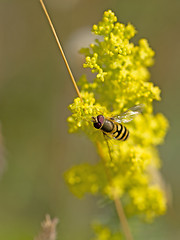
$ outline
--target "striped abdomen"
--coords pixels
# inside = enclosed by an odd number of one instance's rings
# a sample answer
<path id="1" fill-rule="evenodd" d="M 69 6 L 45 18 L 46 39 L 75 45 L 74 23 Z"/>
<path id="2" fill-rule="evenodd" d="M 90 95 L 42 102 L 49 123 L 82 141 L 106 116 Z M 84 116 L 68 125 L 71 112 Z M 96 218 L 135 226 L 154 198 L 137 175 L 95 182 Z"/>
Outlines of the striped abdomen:
<path id="1" fill-rule="evenodd" d="M 111 133 L 113 137 L 117 139 L 117 140 L 121 140 L 124 141 L 128 138 L 129 134 L 129 132 L 127 128 L 121 124 L 119 123 L 114 123 L 114 127 Z"/>

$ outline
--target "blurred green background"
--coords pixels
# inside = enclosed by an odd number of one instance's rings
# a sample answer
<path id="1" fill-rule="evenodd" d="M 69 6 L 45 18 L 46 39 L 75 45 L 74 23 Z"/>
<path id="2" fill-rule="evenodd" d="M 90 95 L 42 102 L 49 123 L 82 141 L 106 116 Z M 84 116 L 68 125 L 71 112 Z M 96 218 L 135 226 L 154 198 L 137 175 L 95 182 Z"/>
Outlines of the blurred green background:
<path id="1" fill-rule="evenodd" d="M 83 200 L 76 199 L 68 190 L 63 179 L 63 173 L 73 165 L 86 161 L 93 162 L 98 160 L 95 150 L 90 142 L 82 136 L 68 134 L 66 119 L 70 113 L 66 107 L 73 101 L 76 94 L 45 17 L 38 0 L 0 0 L 0 119 L 5 151 L 5 162 L 0 158 L 0 239 L 9 240 L 33 239 L 40 229 L 40 224 L 46 213 L 59 218 L 58 233 L 59 239 L 90 239 L 91 234 L 90 223 L 98 214 L 97 198 L 88 197 Z M 76 79 L 88 71 L 82 69 L 83 58 L 77 53 L 80 48 L 90 43 L 92 39 L 90 28 L 101 19 L 104 10 L 111 9 L 116 13 L 118 20 L 124 23 L 131 22 L 139 32 L 134 39 L 136 43 L 139 38 L 146 37 L 149 41 L 151 47 L 156 51 L 155 66 L 151 68 L 152 81 L 162 89 L 162 101 L 154 104 L 156 112 L 162 112 L 169 120 L 171 126 L 166 138 L 164 145 L 159 147 L 160 153 L 163 163 L 162 172 L 166 180 L 171 186 L 173 197 L 172 205 L 168 210 L 167 215 L 158 219 L 152 224 L 143 226 L 139 223 L 132 223 L 133 232 L 137 239 L 157 240 L 180 240 L 180 183 L 179 139 L 180 132 L 179 124 L 180 110 L 179 106 L 180 70 L 179 62 L 180 54 L 180 0 L 153 0 L 149 1 L 137 0 L 50 0 L 45 2 L 52 18 Z"/>

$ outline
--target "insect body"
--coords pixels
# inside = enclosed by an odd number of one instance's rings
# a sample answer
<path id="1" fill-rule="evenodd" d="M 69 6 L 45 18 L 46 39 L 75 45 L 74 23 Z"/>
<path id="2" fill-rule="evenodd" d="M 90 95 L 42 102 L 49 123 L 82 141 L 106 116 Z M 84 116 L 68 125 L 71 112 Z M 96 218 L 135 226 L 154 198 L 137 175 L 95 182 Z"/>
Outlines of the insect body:
<path id="1" fill-rule="evenodd" d="M 125 112 L 120 115 L 115 116 L 110 118 L 106 118 L 102 115 L 98 115 L 97 117 L 93 117 L 94 128 L 99 129 L 106 135 L 109 135 L 115 139 L 124 141 L 128 138 L 129 134 L 129 130 L 123 125 L 120 123 L 126 123 L 131 121 L 137 115 L 142 112 L 143 107 L 142 103 L 141 105 L 137 105 L 129 109 Z"/>
<path id="2" fill-rule="evenodd" d="M 94 117 L 94 127 L 103 131 L 106 135 L 110 135 L 116 139 L 125 141 L 128 137 L 129 136 L 129 132 L 127 128 L 120 123 L 117 122 L 112 119 L 114 118 L 106 118 L 102 115 L 98 115 L 95 119 Z"/>

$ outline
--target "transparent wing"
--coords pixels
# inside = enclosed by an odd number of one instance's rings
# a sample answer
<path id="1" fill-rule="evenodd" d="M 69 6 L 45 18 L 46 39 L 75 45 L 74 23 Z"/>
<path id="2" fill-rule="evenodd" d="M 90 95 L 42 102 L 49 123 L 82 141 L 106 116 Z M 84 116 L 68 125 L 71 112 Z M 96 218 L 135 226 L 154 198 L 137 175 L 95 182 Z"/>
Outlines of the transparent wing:
<path id="1" fill-rule="evenodd" d="M 138 104 L 140 105 L 136 105 L 129 109 L 125 112 L 120 115 L 112 116 L 114 117 L 110 118 L 119 123 L 123 123 L 121 122 L 126 123 L 132 121 L 134 118 L 136 116 L 141 113 L 142 113 L 143 109 L 144 109 L 144 105 L 142 104 Z"/>

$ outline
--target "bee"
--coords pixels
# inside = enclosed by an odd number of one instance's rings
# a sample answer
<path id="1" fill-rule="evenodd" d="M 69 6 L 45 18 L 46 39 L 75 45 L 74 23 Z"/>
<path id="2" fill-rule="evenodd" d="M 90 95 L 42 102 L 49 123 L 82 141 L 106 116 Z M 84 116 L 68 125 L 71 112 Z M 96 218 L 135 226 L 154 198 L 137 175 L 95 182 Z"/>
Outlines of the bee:
<path id="1" fill-rule="evenodd" d="M 100 129 L 103 133 L 105 135 L 110 136 L 115 139 L 118 140 L 124 141 L 128 139 L 129 135 L 129 130 L 122 124 L 120 123 L 126 123 L 132 121 L 134 117 L 141 113 L 142 113 L 144 105 L 142 104 L 138 105 L 136 105 L 129 109 L 125 112 L 120 115 L 112 116 L 114 117 L 107 118 L 102 115 L 98 115 L 97 117 L 92 117 L 93 124 L 96 129 Z"/>

